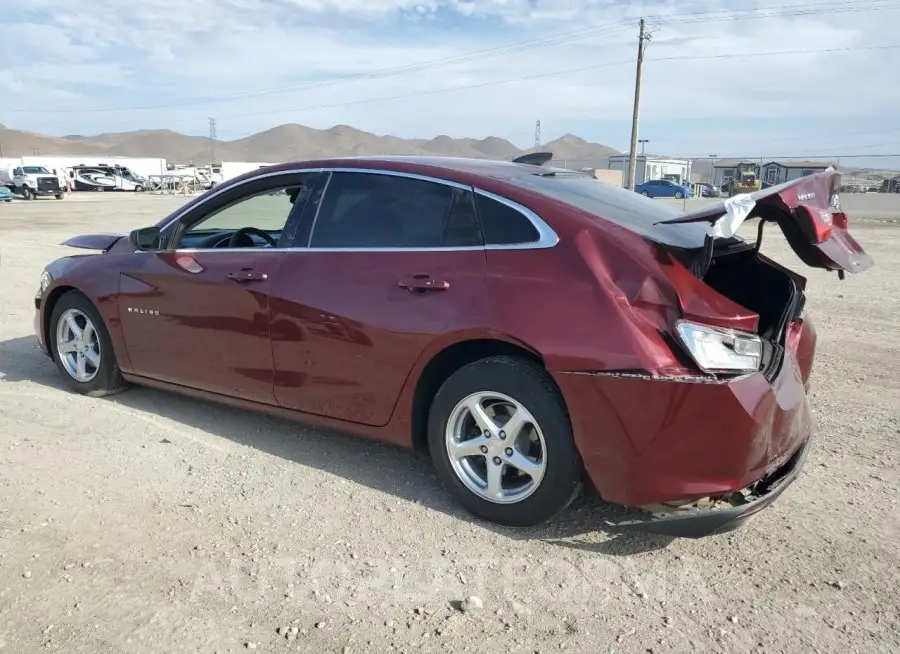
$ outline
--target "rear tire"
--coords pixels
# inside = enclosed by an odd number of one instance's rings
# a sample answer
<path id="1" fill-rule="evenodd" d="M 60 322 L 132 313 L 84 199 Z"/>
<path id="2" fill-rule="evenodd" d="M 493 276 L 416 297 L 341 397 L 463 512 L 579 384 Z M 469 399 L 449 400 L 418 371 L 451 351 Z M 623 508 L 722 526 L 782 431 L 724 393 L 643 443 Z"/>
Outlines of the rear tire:
<path id="1" fill-rule="evenodd" d="M 101 397 L 118 392 L 127 387 L 121 375 L 108 331 L 101 316 L 89 299 L 80 292 L 71 291 L 64 294 L 56 303 L 51 314 L 48 338 L 48 344 L 57 367 L 68 386 L 77 393 L 94 397 Z"/>
<path id="2" fill-rule="evenodd" d="M 507 356 L 496 356 L 470 363 L 452 374 L 439 389 L 430 408 L 428 427 L 429 450 L 437 474 L 447 489 L 467 511 L 485 520 L 512 527 L 528 527 L 544 522 L 568 506 L 580 490 L 582 465 L 563 400 L 548 374 L 540 367 L 523 359 Z M 484 435 L 484 424 L 492 434 L 488 439 Z M 510 427 L 520 421 L 523 428 Z M 470 407 L 478 413 L 477 420 Z"/>
<path id="3" fill-rule="evenodd" d="M 64 194 L 60 193 L 58 194 L 56 194 L 55 197 L 57 200 L 61 200 L 64 199 Z"/>

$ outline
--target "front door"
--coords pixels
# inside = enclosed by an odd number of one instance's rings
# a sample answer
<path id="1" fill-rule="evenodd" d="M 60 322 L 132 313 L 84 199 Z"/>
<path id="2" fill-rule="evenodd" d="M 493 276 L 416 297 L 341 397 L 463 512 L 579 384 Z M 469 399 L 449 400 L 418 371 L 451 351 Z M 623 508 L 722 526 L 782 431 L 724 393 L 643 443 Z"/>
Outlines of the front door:
<path id="1" fill-rule="evenodd" d="M 270 289 L 278 276 L 286 255 L 285 246 L 302 214 L 303 201 L 292 202 L 290 191 L 302 186 L 313 174 L 293 174 L 248 181 L 211 196 L 212 200 L 199 204 L 168 230 L 165 250 L 137 253 L 137 267 L 121 275 L 119 298 L 122 327 L 133 374 L 243 399 L 273 404 L 273 368 L 268 318 Z"/>
<path id="2" fill-rule="evenodd" d="M 480 230 L 475 215 L 471 189 L 399 175 L 370 172 L 332 172 L 314 222 L 308 251 L 290 253 L 272 289 L 272 341 L 276 373 L 275 397 L 283 407 L 369 425 L 386 425 L 414 364 L 432 340 L 466 316 L 466 309 L 478 301 L 486 273 L 486 259 Z"/>

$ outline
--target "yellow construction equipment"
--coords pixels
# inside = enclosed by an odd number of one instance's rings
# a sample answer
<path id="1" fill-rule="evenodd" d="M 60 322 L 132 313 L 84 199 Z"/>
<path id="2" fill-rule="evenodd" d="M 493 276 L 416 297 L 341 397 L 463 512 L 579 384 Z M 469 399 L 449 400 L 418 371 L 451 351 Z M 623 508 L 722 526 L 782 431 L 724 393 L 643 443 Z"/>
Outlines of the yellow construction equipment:
<path id="1" fill-rule="evenodd" d="M 761 184 L 759 176 L 758 164 L 751 162 L 740 162 L 737 166 L 737 174 L 733 181 L 731 191 L 731 195 L 743 193 L 752 193 L 761 189 Z"/>

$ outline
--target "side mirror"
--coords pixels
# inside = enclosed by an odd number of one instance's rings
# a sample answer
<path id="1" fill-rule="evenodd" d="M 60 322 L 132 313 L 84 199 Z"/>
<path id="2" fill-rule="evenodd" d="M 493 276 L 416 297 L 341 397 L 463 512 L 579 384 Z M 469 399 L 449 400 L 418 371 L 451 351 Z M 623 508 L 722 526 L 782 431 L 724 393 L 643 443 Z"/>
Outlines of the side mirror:
<path id="1" fill-rule="evenodd" d="M 155 226 L 132 230 L 129 235 L 129 239 L 131 244 L 135 250 L 144 251 L 150 251 L 159 249 L 160 245 L 160 232 L 159 228 Z"/>

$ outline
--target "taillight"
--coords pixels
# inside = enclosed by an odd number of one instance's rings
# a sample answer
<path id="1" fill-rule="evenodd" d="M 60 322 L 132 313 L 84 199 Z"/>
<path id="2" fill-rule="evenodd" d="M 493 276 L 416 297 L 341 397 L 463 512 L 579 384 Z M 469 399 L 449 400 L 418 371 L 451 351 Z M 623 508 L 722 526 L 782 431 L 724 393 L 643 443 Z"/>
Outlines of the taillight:
<path id="1" fill-rule="evenodd" d="M 813 231 L 810 235 L 814 243 L 819 244 L 825 242 L 831 237 L 833 227 L 835 223 L 835 216 L 840 215 L 827 210 L 811 208 L 806 206 L 801 205 L 797 207 L 796 211 L 805 213 L 808 218 Z"/>
<path id="2" fill-rule="evenodd" d="M 833 213 L 832 217 L 833 225 L 839 229 L 846 230 L 848 225 L 848 219 L 847 215 L 843 212 L 840 211 Z"/>
<path id="3" fill-rule="evenodd" d="M 702 371 L 712 373 L 731 373 L 754 372 L 760 369 L 763 350 L 761 340 L 756 334 L 683 320 L 677 320 L 675 326 L 677 334 L 681 343 Z"/>

